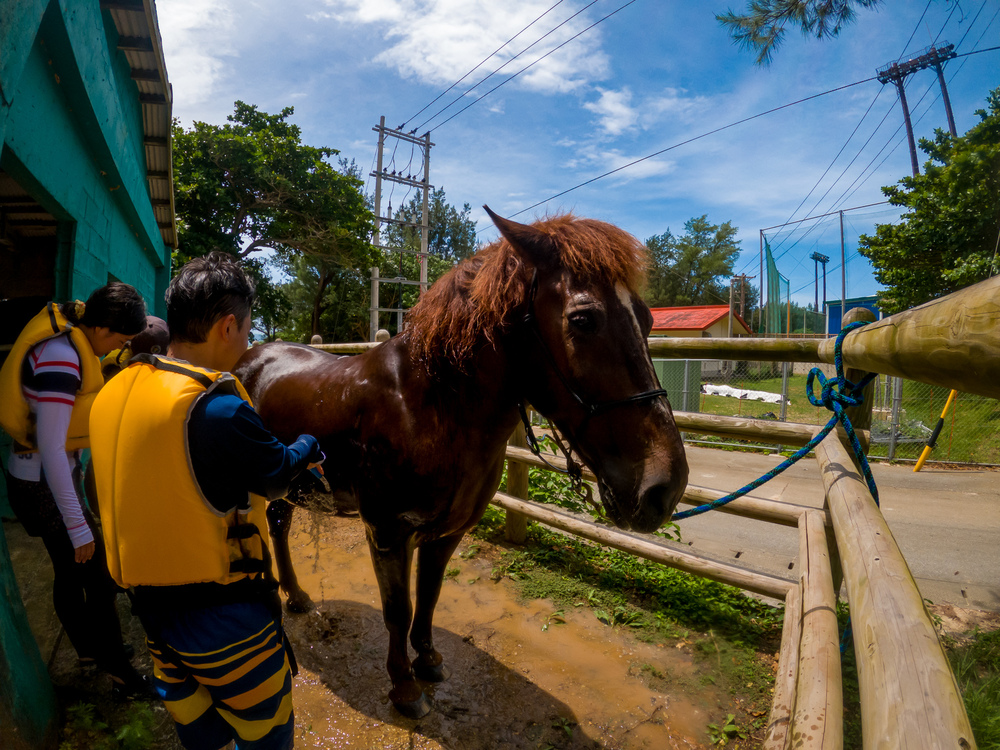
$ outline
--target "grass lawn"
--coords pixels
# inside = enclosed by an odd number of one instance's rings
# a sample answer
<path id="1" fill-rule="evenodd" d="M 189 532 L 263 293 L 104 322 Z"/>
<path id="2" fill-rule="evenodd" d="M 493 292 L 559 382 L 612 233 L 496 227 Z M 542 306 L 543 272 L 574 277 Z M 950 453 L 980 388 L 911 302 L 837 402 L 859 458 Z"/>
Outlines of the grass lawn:
<path id="1" fill-rule="evenodd" d="M 1000 400 L 960 393 L 947 417 L 930 460 L 993 464 L 1000 464 Z M 923 449 L 928 433 L 919 426 L 934 429 L 948 395 L 949 389 L 904 380 L 901 404 L 900 429 L 904 436 L 919 437 L 919 442 L 898 442 L 895 454 L 897 458 L 917 458 Z M 721 396 L 711 396 L 702 394 L 700 408 L 706 414 L 760 418 L 780 417 L 781 405 Z M 788 385 L 789 403 L 786 408 L 786 421 L 807 424 L 825 424 L 832 415 L 825 408 L 812 406 L 806 395 L 807 375 L 790 375 Z M 732 387 L 781 394 L 782 378 L 778 376 L 761 380 L 733 378 L 728 384 Z M 880 457 L 887 456 L 888 444 L 876 441 L 868 455 Z M 884 420 L 876 416 L 875 423 L 884 422 L 881 434 L 887 434 L 889 417 L 886 411 Z"/>

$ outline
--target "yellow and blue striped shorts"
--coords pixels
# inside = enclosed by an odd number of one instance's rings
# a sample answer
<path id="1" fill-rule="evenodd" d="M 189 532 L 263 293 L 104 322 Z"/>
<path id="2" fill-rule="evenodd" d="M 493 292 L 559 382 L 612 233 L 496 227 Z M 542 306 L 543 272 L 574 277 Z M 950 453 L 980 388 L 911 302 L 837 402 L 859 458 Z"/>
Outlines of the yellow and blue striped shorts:
<path id="1" fill-rule="evenodd" d="M 234 739 L 238 750 L 285 750 L 292 747 L 294 722 L 291 693 L 291 673 L 280 624 L 266 605 L 255 602 L 228 604 L 175 614 L 158 620 L 154 633 L 147 642 L 153 660 L 155 688 L 175 722 L 181 743 L 189 750 L 216 750 Z"/>

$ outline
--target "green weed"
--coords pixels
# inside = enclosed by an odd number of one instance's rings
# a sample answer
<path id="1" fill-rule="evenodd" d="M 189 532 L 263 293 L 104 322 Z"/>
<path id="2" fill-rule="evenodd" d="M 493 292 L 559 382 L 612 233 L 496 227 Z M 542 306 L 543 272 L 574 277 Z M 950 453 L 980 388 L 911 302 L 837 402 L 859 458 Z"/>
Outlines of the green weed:
<path id="1" fill-rule="evenodd" d="M 989 632 L 973 631 L 970 642 L 950 650 L 949 657 L 963 696 L 975 739 L 980 750 L 997 750 L 1000 746 L 1000 630 Z"/>
<path id="2" fill-rule="evenodd" d="M 148 705 L 141 703 L 134 703 L 129 713 L 127 722 L 116 728 L 110 727 L 108 723 L 101 719 L 94 705 L 81 702 L 67 708 L 67 722 L 63 729 L 59 750 L 145 750 L 153 745 L 155 738 L 153 732 L 155 721 L 153 713 Z"/>

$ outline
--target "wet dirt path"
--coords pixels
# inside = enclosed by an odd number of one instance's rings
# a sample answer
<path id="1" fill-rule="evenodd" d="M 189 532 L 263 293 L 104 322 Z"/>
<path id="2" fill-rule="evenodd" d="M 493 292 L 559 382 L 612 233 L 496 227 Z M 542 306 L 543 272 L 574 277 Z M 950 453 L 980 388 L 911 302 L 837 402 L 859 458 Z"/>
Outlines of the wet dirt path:
<path id="1" fill-rule="evenodd" d="M 296 746 L 323 748 L 444 748 L 451 750 L 487 748 L 705 748 L 708 710 L 721 700 L 712 687 L 700 688 L 689 656 L 682 650 L 639 642 L 626 629 L 609 627 L 598 621 L 589 607 L 566 608 L 562 625 L 551 618 L 556 607 L 548 600 L 520 601 L 510 580 L 490 580 L 497 549 L 467 537 L 451 561 L 435 616 L 435 643 L 452 673 L 449 681 L 427 688 L 436 710 L 417 722 L 398 715 L 386 698 L 390 683 L 384 667 L 387 643 L 376 583 L 360 519 L 316 516 L 297 510 L 290 543 L 301 584 L 318 606 L 313 613 L 286 616 L 286 629 L 296 651 L 301 671 L 295 682 Z M 669 675 L 668 681 L 657 680 L 661 692 L 648 687 L 643 674 Z"/>

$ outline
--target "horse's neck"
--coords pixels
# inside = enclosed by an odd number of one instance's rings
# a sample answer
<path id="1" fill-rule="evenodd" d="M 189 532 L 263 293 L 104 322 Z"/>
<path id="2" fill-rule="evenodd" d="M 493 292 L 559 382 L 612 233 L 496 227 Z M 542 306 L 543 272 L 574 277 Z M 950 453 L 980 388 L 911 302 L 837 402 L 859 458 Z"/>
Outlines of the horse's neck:
<path id="1" fill-rule="evenodd" d="M 437 408 L 449 412 L 454 423 L 485 431 L 498 428 L 505 440 L 517 419 L 518 390 L 515 384 L 514 371 L 510 364 L 506 346 L 500 341 L 495 348 L 486 342 L 460 365 L 450 362 L 419 363 L 409 356 L 408 366 L 413 369 L 408 380 L 414 385 L 418 384 L 427 402 L 435 404 Z"/>

